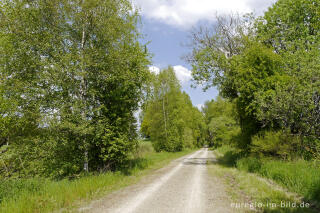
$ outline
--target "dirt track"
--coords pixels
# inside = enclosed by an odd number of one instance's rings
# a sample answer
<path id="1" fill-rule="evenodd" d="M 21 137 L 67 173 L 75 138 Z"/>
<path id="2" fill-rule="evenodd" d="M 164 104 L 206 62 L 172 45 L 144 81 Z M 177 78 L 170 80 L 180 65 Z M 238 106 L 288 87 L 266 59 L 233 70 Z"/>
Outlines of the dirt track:
<path id="1" fill-rule="evenodd" d="M 131 213 L 172 213 L 198 213 L 215 212 L 220 213 L 235 212 L 230 207 L 230 201 L 227 196 L 222 183 L 219 179 L 209 176 L 207 172 L 207 162 L 216 160 L 211 152 L 205 148 L 174 161 L 166 167 L 161 169 L 146 177 L 137 184 L 115 192 L 100 200 L 92 202 L 89 206 L 80 209 L 81 212 L 90 212 Z"/>

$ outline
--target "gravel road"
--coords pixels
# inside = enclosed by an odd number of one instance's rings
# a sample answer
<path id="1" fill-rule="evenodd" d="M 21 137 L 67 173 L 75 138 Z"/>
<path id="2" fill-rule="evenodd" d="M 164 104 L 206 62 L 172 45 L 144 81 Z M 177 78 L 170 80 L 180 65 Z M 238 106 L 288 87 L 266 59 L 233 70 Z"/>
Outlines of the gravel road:
<path id="1" fill-rule="evenodd" d="M 222 213 L 235 212 L 230 207 L 230 201 L 227 196 L 222 183 L 219 179 L 210 176 L 207 172 L 207 161 L 214 161 L 215 159 L 212 153 L 205 148 L 196 152 L 176 160 L 166 167 L 158 170 L 152 174 L 142 179 L 139 183 L 115 192 L 100 200 L 92 202 L 89 206 L 80 209 L 81 212 L 88 212 L 99 213 L 103 212 L 118 213 L 195 213 L 215 213 L 213 212 Z"/>

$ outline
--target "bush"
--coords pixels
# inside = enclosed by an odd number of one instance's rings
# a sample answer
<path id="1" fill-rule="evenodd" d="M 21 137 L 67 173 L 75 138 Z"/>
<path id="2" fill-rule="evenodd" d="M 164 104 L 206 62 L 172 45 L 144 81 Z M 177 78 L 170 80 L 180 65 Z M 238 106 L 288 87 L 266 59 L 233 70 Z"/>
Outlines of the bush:
<path id="1" fill-rule="evenodd" d="M 251 138 L 251 136 L 241 131 L 239 131 L 238 134 L 234 134 L 230 141 L 231 143 L 232 144 L 239 149 L 245 151 L 249 151 L 248 143 L 249 144 L 250 144 Z"/>
<path id="2" fill-rule="evenodd" d="M 320 160 L 320 139 L 316 139 L 312 137 L 303 137 L 302 143 L 303 147 L 303 149 L 301 150 L 303 158 L 307 160 L 315 159 Z"/>
<path id="3" fill-rule="evenodd" d="M 142 157 L 146 154 L 149 153 L 154 152 L 154 149 L 151 142 L 149 141 L 143 140 L 145 141 L 139 141 L 137 145 L 136 151 L 134 153 L 135 157 Z"/>
<path id="4" fill-rule="evenodd" d="M 246 157 L 248 158 L 243 158 L 238 160 L 236 163 L 236 165 L 239 170 L 243 170 L 249 172 L 259 172 L 262 166 L 262 163 L 260 159 L 252 157 Z"/>
<path id="5" fill-rule="evenodd" d="M 222 154 L 224 155 L 218 158 L 219 163 L 223 164 L 224 165 L 229 167 L 233 167 L 236 166 L 236 162 L 240 159 L 245 156 L 245 153 L 242 152 L 237 149 L 236 148 L 229 145 L 225 145 L 216 149 L 217 152 Z"/>
<path id="6" fill-rule="evenodd" d="M 252 153 L 257 155 L 272 156 L 280 157 L 282 159 L 291 159 L 297 157 L 298 152 L 297 151 L 301 144 L 300 139 L 296 136 L 289 135 L 288 133 L 280 131 L 276 132 L 271 131 L 267 131 L 263 133 L 252 137 L 252 142 L 251 149 Z"/>

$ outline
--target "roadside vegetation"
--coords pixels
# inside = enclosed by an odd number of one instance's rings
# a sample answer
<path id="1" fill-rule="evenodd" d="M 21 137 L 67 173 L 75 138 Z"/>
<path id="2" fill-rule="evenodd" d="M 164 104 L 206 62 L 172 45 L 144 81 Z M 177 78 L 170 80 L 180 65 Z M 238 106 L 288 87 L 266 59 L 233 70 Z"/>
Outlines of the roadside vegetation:
<path id="1" fill-rule="evenodd" d="M 55 210 L 67 211 L 68 212 L 89 202 L 93 199 L 97 199 L 111 192 L 135 183 L 140 180 L 142 176 L 149 174 L 153 171 L 166 165 L 174 159 L 178 158 L 191 152 L 193 150 L 186 150 L 182 152 L 171 153 L 165 152 L 155 152 L 150 141 L 140 141 L 138 147 L 130 158 L 127 165 L 115 172 L 97 173 L 93 173 L 74 179 L 65 179 L 58 181 L 42 178 L 16 179 L 9 179 L 0 182 L 0 212 L 19 212 L 23 213 L 40 212 L 51 212 Z"/>
<path id="2" fill-rule="evenodd" d="M 209 171 L 210 174 L 221 178 L 226 185 L 226 190 L 230 196 L 232 201 L 231 206 L 239 212 L 255 212 L 278 213 L 276 212 L 285 213 L 292 213 L 296 212 L 307 213 L 315 213 L 319 211 L 318 205 L 317 207 L 314 201 L 307 200 L 300 195 L 289 190 L 285 184 L 281 185 L 275 181 L 270 179 L 267 179 L 258 174 L 250 173 L 247 171 L 234 166 L 234 160 L 231 155 L 224 155 L 222 150 L 220 149 L 215 150 L 215 154 L 218 158 L 218 162 L 208 165 Z M 230 146 L 222 149 L 230 150 Z"/>
<path id="3" fill-rule="evenodd" d="M 138 32 L 139 14 L 133 9 L 130 0 L 90 0 L 86 1 L 56 0 L 51 1 L 39 0 L 34 1 L 22 0 L 5 0 L 0 2 L 0 149 L 0 178 L 21 178 L 44 177 L 55 179 L 76 177 L 82 173 L 102 171 L 114 171 L 126 162 L 137 143 L 136 119 L 134 114 L 143 98 L 143 88 L 150 76 L 148 68 L 150 57 L 145 45 L 139 42 L 141 36 Z"/>
<path id="4" fill-rule="evenodd" d="M 0 4 L 0 212 L 47 212 L 63 208 L 71 208 L 79 202 L 98 196 L 135 182 L 144 174 L 157 168 L 203 144 L 201 129 L 203 115 L 192 104 L 188 95 L 181 92 L 180 86 L 171 67 L 157 76 L 151 73 L 148 67 L 151 63 L 151 55 L 148 51 L 147 45 L 141 42 L 142 36 L 139 32 L 140 16 L 130 0 L 87 0 L 83 1 L 63 0 L 2 0 Z M 147 116 L 143 116 L 143 133 L 145 138 L 151 138 L 152 142 L 140 142 L 136 112 L 142 109 Z M 158 101 L 163 110 L 158 112 Z M 151 91 L 158 90 L 159 96 Z"/>
<path id="5" fill-rule="evenodd" d="M 238 149 L 227 145 L 225 145 L 218 148 L 214 151 L 218 158 L 218 162 L 222 167 L 227 168 L 248 178 L 253 177 L 250 174 L 256 173 L 258 179 L 266 178 L 263 180 L 270 183 L 271 188 L 277 189 L 277 185 L 281 187 L 288 194 L 293 194 L 294 192 L 296 198 L 299 198 L 300 202 L 306 202 L 310 203 L 312 208 L 319 210 L 320 206 L 319 188 L 320 178 L 320 171 L 319 162 L 315 161 L 307 161 L 302 159 L 291 161 L 284 161 L 279 159 L 247 156 Z M 271 195 L 268 199 L 273 199 L 276 197 Z M 257 195 L 252 194 L 254 200 Z M 259 187 L 253 185 L 250 187 Z M 238 172 L 235 171 L 236 168 Z"/>
<path id="6" fill-rule="evenodd" d="M 172 67 L 165 68 L 156 74 L 149 71 L 151 57 L 138 29 L 140 16 L 129 0 L 88 0 L 84 1 L 62 0 L 1 0 L 0 5 L 0 212 L 45 212 L 77 206 L 79 202 L 86 201 L 135 182 L 143 175 L 194 149 L 207 145 L 221 154 L 217 165 L 212 165 L 220 174 L 229 173 L 231 178 L 224 176 L 231 183 L 238 182 L 241 190 L 250 197 L 264 202 L 286 200 L 309 201 L 318 209 L 316 202 L 320 201 L 320 0 L 279 0 L 260 17 L 256 17 L 252 14 L 217 16 L 217 22 L 212 26 L 201 27 L 191 33 L 191 52 L 185 59 L 191 64 L 194 83 L 206 88 L 215 87 L 219 90 L 219 97 L 206 103 L 201 111 L 193 106 L 189 96 L 183 91 Z M 259 177 L 263 177 L 296 194 L 292 197 L 268 187 Z M 141 129 L 134 114 L 140 110 Z M 139 142 L 139 135 L 150 142 Z M 300 212 L 296 208 L 283 211 Z M 257 191 L 252 190 L 252 186 L 257 185 Z"/>
<path id="7" fill-rule="evenodd" d="M 312 200 L 320 202 L 320 173 L 319 162 L 315 162 L 302 160 L 292 161 L 284 161 L 272 159 L 261 159 L 250 157 L 240 159 L 236 162 L 237 168 L 245 171 L 259 174 L 262 176 L 273 180 L 284 187 L 288 188 L 290 191 L 295 192 L 303 196 L 307 200 Z"/>
<path id="8" fill-rule="evenodd" d="M 208 88 L 214 86 L 219 89 L 220 97 L 206 103 L 203 109 L 205 117 L 207 135 L 206 139 L 211 147 L 223 153 L 219 161 L 234 173 L 251 179 L 250 172 L 268 179 L 292 192 L 297 193 L 304 200 L 312 202 L 319 202 L 320 188 L 320 77 L 320 24 L 320 0 L 278 0 L 260 17 L 256 17 L 252 14 L 247 14 L 243 16 L 236 14 L 221 16 L 217 15 L 217 23 L 211 27 L 205 26 L 193 31 L 191 38 L 192 51 L 186 58 L 193 68 L 192 73 L 195 82 Z M 279 194 L 271 194 L 265 197 L 265 202 L 269 199 L 279 200 Z M 289 212 L 299 212 L 299 209 L 292 208 Z M 250 193 L 254 197 L 260 199 L 258 194 Z M 262 192 L 267 190 L 260 187 Z"/>

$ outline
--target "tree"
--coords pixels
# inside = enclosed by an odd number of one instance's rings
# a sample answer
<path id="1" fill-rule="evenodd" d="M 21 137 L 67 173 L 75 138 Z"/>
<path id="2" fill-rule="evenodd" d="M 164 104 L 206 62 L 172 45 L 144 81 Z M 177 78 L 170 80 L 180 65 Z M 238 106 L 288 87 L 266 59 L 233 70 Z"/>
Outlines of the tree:
<path id="1" fill-rule="evenodd" d="M 39 162 L 41 168 L 41 174 L 52 176 L 60 176 L 76 174 L 82 171 L 96 170 L 115 169 L 125 160 L 135 143 L 135 119 L 133 114 L 142 98 L 142 89 L 149 76 L 147 66 L 149 62 L 148 53 L 138 41 L 140 36 L 137 30 L 138 14 L 131 7 L 131 3 L 126 0 L 89 0 L 83 1 L 61 0 L 11 1 L 1 1 L 0 50 L 1 59 L 0 72 L 3 77 L 1 98 L 8 102 L 14 103 L 16 107 L 5 118 L 18 120 L 21 125 L 6 125 L 7 132 L 12 132 L 16 128 L 15 138 L 9 138 L 12 142 L 9 148 L 13 153 L 25 153 L 26 160 L 23 154 L 18 154 L 24 162 Z M 37 152 L 26 153 L 37 148 Z M 13 170 L 19 171 L 16 166 L 12 166 Z"/>
<path id="2" fill-rule="evenodd" d="M 213 147 L 213 146 L 217 147 L 226 144 L 230 144 L 234 137 L 236 137 L 239 132 L 239 126 L 238 119 L 236 115 L 236 111 L 235 104 L 223 99 L 219 95 L 216 100 L 206 102 L 203 111 L 204 111 L 205 119 L 207 127 L 207 139 L 209 146 Z"/>
<path id="3" fill-rule="evenodd" d="M 258 115 L 265 125 L 279 126 L 283 128 L 288 129 L 294 134 L 319 138 L 318 132 L 320 131 L 319 120 L 319 100 L 320 88 L 319 84 L 320 72 L 319 73 L 320 59 L 319 50 L 320 44 L 319 23 L 320 1 L 316 0 L 313 1 L 303 0 L 294 1 L 290 0 L 280 0 L 266 12 L 264 16 L 257 22 L 258 37 L 260 41 L 269 46 L 282 57 L 285 62 L 282 68 L 282 75 L 280 80 L 274 90 L 264 94 L 260 94 L 257 103 L 260 104 Z"/>
<path id="4" fill-rule="evenodd" d="M 219 17 L 217 27 L 214 28 L 213 32 L 207 31 L 194 34 L 193 39 L 194 44 L 190 62 L 193 68 L 193 76 L 196 82 L 203 84 L 204 81 L 209 86 L 218 86 L 221 96 L 235 101 L 243 136 L 245 142 L 240 146 L 247 148 L 251 141 L 251 136 L 260 131 L 261 125 L 255 114 L 256 106 L 253 104 L 255 99 L 255 93 L 259 91 L 264 91 L 273 87 L 272 80 L 279 71 L 281 64 L 281 58 L 271 51 L 273 50 L 256 41 L 255 37 L 254 20 L 251 15 L 243 16 L 232 16 L 225 17 Z"/>
<path id="5" fill-rule="evenodd" d="M 255 34 L 253 25 L 254 23 L 254 18 L 251 13 L 241 17 L 239 14 L 232 14 L 225 16 L 216 16 L 217 23 L 211 27 L 200 27 L 199 30 L 194 30 L 191 34 L 191 44 L 192 52 L 185 59 L 192 65 L 192 76 L 195 82 L 204 86 L 204 89 L 214 86 L 218 87 L 222 96 L 234 98 L 237 97 L 237 92 L 234 83 L 234 66 L 233 57 L 242 53 L 246 47 L 248 42 Z"/>
<path id="6" fill-rule="evenodd" d="M 256 19 L 249 19 L 248 24 L 245 17 L 230 17 L 220 24 L 222 18 L 218 19 L 218 23 L 212 33 L 208 30 L 202 30 L 192 35 L 193 51 L 189 59 L 193 69 L 193 75 L 196 82 L 201 83 L 205 82 L 207 86 L 218 86 L 221 96 L 235 101 L 240 122 L 242 136 L 244 144 L 240 144 L 242 148 L 250 149 L 252 136 L 268 130 L 279 131 L 301 137 L 301 143 L 308 141 L 306 146 L 302 146 L 309 150 L 313 147 L 319 147 L 313 143 L 319 141 L 319 92 L 319 21 L 319 1 L 299 0 L 278 0 L 263 16 Z"/>
<path id="7" fill-rule="evenodd" d="M 195 146 L 199 146 L 203 144 L 201 132 L 201 128 L 203 128 L 202 120 L 203 118 L 202 114 L 194 107 L 193 107 L 189 97 L 186 93 L 181 92 L 181 87 L 172 67 L 161 71 L 155 78 L 152 87 L 152 94 L 145 104 L 141 129 L 144 135 L 150 137 L 151 141 L 152 141 L 156 151 L 168 151 L 172 152 L 176 151 L 180 151 L 186 148 L 191 148 Z"/>
<path id="8" fill-rule="evenodd" d="M 320 0 L 278 0 L 257 22 L 257 34 L 260 40 L 265 44 L 273 48 L 278 54 L 295 51 L 301 49 L 306 50 L 319 41 L 320 31 L 319 17 L 320 5 Z"/>

